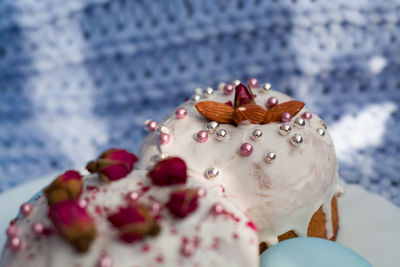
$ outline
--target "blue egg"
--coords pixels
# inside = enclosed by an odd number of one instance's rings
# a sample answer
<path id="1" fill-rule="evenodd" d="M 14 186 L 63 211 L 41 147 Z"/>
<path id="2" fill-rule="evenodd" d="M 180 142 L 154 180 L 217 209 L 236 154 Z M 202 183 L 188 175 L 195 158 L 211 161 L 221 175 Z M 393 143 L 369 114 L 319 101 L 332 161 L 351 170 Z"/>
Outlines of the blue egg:
<path id="1" fill-rule="evenodd" d="M 332 241 L 318 238 L 304 237 L 300 238 L 295 238 L 283 241 L 263 252 L 261 256 L 261 262 L 260 267 L 340 267 L 372 267 L 372 265 L 365 259 L 352 250 Z"/>

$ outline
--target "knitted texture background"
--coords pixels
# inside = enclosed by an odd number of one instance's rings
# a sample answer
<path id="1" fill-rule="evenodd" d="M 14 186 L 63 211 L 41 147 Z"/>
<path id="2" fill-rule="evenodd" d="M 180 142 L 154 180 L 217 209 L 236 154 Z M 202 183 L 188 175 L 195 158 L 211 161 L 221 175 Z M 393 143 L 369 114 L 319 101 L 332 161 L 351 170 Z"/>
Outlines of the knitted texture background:
<path id="1" fill-rule="evenodd" d="M 190 97 L 195 87 L 217 86 L 220 81 L 229 82 L 235 79 L 246 80 L 251 76 L 270 82 L 275 90 L 281 91 L 307 103 L 308 108 L 324 118 L 335 141 L 341 176 L 348 182 L 360 184 L 369 190 L 385 196 L 400 207 L 400 0 L 279 0 L 272 1 L 250 0 L 180 0 L 156 1 L 134 0 L 0 0 L 0 191 L 53 172 L 81 166 L 109 146 L 124 147 L 136 153 L 144 136 L 143 121 L 148 118 L 160 120 L 186 97 Z"/>

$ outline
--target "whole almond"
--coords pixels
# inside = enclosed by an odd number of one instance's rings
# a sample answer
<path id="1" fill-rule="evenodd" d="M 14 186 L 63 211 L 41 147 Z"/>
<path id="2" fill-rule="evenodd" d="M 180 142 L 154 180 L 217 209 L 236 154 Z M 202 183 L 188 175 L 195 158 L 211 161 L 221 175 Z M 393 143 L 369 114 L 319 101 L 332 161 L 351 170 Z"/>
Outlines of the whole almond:
<path id="1" fill-rule="evenodd" d="M 261 106 L 254 104 L 246 104 L 236 108 L 233 114 L 233 118 L 234 122 L 238 125 L 244 121 L 248 121 L 252 124 L 258 124 L 262 123 L 265 117 L 266 111 Z"/>
<path id="2" fill-rule="evenodd" d="M 204 101 L 202 102 L 198 102 L 195 106 L 199 113 L 206 118 L 212 121 L 216 121 L 216 122 L 225 124 L 229 124 L 233 123 L 233 118 L 234 108 L 226 104 L 220 103 L 221 102 L 209 101 Z"/>
<path id="3" fill-rule="evenodd" d="M 289 101 L 278 105 L 271 108 L 267 111 L 263 120 L 263 124 L 265 124 L 273 122 L 280 122 L 282 113 L 287 112 L 293 117 L 294 116 L 305 106 L 304 102 L 298 101 Z"/>

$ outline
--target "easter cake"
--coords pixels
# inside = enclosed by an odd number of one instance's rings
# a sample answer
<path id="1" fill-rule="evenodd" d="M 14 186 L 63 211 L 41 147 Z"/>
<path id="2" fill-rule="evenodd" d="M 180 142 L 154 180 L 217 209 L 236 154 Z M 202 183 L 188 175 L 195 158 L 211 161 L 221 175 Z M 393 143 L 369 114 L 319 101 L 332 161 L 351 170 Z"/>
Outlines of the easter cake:
<path id="1" fill-rule="evenodd" d="M 197 89 L 194 96 L 173 111 L 164 121 L 157 123 L 151 119 L 145 123 L 149 132 L 140 149 L 138 167 L 144 169 L 151 167 L 160 159 L 172 156 L 178 156 L 184 159 L 188 165 L 189 173 L 208 187 L 220 187 L 232 201 L 248 214 L 259 228 L 260 252 L 280 241 L 297 236 L 310 236 L 335 240 L 338 229 L 338 217 L 337 196 L 343 195 L 343 188 L 338 185 L 338 167 L 333 143 L 321 118 L 306 109 L 303 102 L 293 100 L 289 96 L 272 90 L 269 84 L 260 85 L 257 79 L 251 78 L 245 86 L 236 80 L 233 84 L 221 84 L 217 90 L 206 88 L 203 94 L 202 89 Z"/>
<path id="2" fill-rule="evenodd" d="M 5 267 L 38 266 L 46 267 L 57 266 L 129 267 L 138 266 L 242 266 L 255 267 L 259 265 L 257 236 L 255 224 L 220 191 L 205 188 L 199 180 L 187 176 L 185 162 L 178 158 L 169 158 L 160 162 L 150 171 L 132 171 L 134 162 L 138 159 L 133 155 L 123 150 L 111 149 L 102 154 L 98 159 L 89 163 L 88 170 L 94 173 L 83 177 L 77 171 L 68 171 L 58 177 L 33 200 L 22 205 L 20 215 L 10 223 L 7 231 L 8 241 L 3 253 L 0 265 Z"/>

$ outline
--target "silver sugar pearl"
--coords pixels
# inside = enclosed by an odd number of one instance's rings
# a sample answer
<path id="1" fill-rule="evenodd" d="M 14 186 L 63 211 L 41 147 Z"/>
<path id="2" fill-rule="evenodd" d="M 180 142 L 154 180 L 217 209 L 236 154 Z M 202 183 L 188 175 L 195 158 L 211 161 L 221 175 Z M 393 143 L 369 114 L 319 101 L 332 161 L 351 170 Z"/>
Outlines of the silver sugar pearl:
<path id="1" fill-rule="evenodd" d="M 262 136 L 263 133 L 262 130 L 258 129 L 254 129 L 251 134 L 251 138 L 254 140 L 259 140 Z"/>
<path id="2" fill-rule="evenodd" d="M 214 90 L 210 87 L 206 87 L 205 90 L 205 95 L 207 96 L 211 96 L 214 92 Z"/>
<path id="3" fill-rule="evenodd" d="M 335 196 L 338 198 L 340 198 L 344 196 L 345 196 L 346 191 L 344 187 L 341 185 L 337 185 L 336 188 Z"/>
<path id="4" fill-rule="evenodd" d="M 291 126 L 289 124 L 285 123 L 283 124 L 281 124 L 279 129 L 279 133 L 282 135 L 286 135 L 290 133 L 291 131 Z"/>
<path id="5" fill-rule="evenodd" d="M 215 179 L 219 174 L 219 170 L 217 168 L 213 167 L 212 168 L 208 168 L 205 172 L 205 174 L 206 178 L 211 179 Z"/>
<path id="6" fill-rule="evenodd" d="M 261 85 L 261 87 L 263 91 L 267 92 L 271 90 L 272 86 L 270 83 L 265 83 Z"/>
<path id="7" fill-rule="evenodd" d="M 276 158 L 276 154 L 273 152 L 268 152 L 266 156 L 265 157 L 265 161 L 268 163 L 272 163 Z"/>
<path id="8" fill-rule="evenodd" d="M 165 126 L 159 126 L 156 131 L 156 132 L 159 136 L 161 133 L 166 134 L 170 134 L 170 129 Z"/>
<path id="9" fill-rule="evenodd" d="M 302 136 L 298 134 L 295 134 L 291 136 L 290 141 L 292 145 L 297 146 L 298 146 L 303 143 L 303 138 Z"/>
<path id="10" fill-rule="evenodd" d="M 295 126 L 300 128 L 305 126 L 306 123 L 304 119 L 300 117 L 299 117 L 295 119 L 294 124 Z"/>
<path id="11" fill-rule="evenodd" d="M 318 127 L 317 132 L 320 136 L 324 136 L 325 134 L 325 130 L 323 128 L 319 128 Z"/>
<path id="12" fill-rule="evenodd" d="M 227 131 L 223 129 L 218 129 L 216 133 L 216 139 L 219 141 L 223 141 L 227 135 Z"/>
<path id="13" fill-rule="evenodd" d="M 203 92 L 202 88 L 198 88 L 200 87 L 194 89 L 194 95 L 199 95 L 199 96 L 203 94 Z"/>
<path id="14" fill-rule="evenodd" d="M 239 85 L 241 82 L 240 80 L 234 80 L 232 83 L 235 87 Z"/>
<path id="15" fill-rule="evenodd" d="M 212 121 L 206 125 L 206 131 L 210 134 L 214 133 L 217 129 L 219 127 L 219 123 L 216 122 L 216 121 Z"/>
<path id="16" fill-rule="evenodd" d="M 191 99 L 191 100 L 195 102 L 200 100 L 201 96 L 200 98 L 200 95 L 196 95 L 198 94 L 194 95 L 193 95 Z"/>
<path id="17" fill-rule="evenodd" d="M 154 154 L 154 155 L 150 157 L 150 160 L 155 163 L 156 163 L 169 157 L 168 154 L 164 153 L 159 153 L 161 154 Z"/>
<path id="18" fill-rule="evenodd" d="M 159 160 L 161 160 L 165 159 L 169 157 L 167 154 L 163 153 L 159 154 L 159 158 L 158 156 Z"/>

